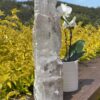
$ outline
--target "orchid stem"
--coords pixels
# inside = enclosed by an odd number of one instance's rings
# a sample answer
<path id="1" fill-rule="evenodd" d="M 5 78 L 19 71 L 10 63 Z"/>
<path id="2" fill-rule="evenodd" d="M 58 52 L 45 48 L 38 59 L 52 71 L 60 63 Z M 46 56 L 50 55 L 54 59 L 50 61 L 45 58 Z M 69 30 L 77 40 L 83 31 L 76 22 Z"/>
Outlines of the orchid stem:
<path id="1" fill-rule="evenodd" d="M 71 53 L 70 49 L 71 51 L 72 41 L 72 30 L 73 29 L 69 28 L 70 34 L 70 40 L 69 49 L 68 53 L 69 51 L 69 61 L 70 59 Z"/>

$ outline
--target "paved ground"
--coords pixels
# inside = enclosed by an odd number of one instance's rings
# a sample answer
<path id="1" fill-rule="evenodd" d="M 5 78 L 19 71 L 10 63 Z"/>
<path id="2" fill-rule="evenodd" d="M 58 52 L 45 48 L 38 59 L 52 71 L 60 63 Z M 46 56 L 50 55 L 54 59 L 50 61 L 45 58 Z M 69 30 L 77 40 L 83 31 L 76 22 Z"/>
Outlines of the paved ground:
<path id="1" fill-rule="evenodd" d="M 100 57 L 95 59 L 94 59 L 88 62 L 83 62 L 79 64 L 79 90 L 75 92 L 71 93 L 64 93 L 64 100 L 98 100 L 96 99 L 95 99 L 91 98 L 93 99 L 90 98 L 100 86 Z"/>

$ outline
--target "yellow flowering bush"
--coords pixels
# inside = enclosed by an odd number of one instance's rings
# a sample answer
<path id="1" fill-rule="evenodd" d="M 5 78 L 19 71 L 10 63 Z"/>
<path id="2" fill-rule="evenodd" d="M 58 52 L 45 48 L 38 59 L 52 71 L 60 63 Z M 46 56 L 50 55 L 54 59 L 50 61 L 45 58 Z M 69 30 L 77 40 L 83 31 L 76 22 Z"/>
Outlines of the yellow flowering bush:
<path id="1" fill-rule="evenodd" d="M 1 16 L 0 23 L 0 100 L 6 99 L 9 100 L 9 98 L 16 97 L 17 97 L 24 94 L 26 95 L 30 95 L 32 94 L 30 90 L 29 89 L 33 84 L 33 73 L 34 69 L 33 64 L 32 51 L 33 53 L 32 46 L 32 31 L 30 27 L 28 26 L 23 25 L 19 19 L 16 15 L 16 14 L 18 11 L 17 9 L 13 9 L 11 12 L 11 15 L 9 15 L 5 16 L 4 12 L 0 11 L 0 18 Z"/>
<path id="2" fill-rule="evenodd" d="M 73 40 L 72 40 L 74 44 L 75 41 L 80 40 L 80 39 L 85 40 L 85 48 L 84 46 L 85 53 L 83 57 L 82 56 L 80 60 L 90 60 L 90 59 L 95 57 L 100 54 L 100 26 L 97 27 L 97 28 L 91 25 L 87 25 L 83 27 L 82 28 L 81 23 L 80 23 L 74 28 L 73 33 Z M 68 34 L 69 36 L 69 32 L 66 28 L 66 30 L 62 28 L 62 45 L 60 53 L 60 57 L 63 58 L 65 54 L 66 51 L 67 53 L 66 48 L 65 38 L 66 40 L 65 36 L 65 32 L 66 33 L 67 41 L 67 45 L 69 45 L 69 38 Z"/>

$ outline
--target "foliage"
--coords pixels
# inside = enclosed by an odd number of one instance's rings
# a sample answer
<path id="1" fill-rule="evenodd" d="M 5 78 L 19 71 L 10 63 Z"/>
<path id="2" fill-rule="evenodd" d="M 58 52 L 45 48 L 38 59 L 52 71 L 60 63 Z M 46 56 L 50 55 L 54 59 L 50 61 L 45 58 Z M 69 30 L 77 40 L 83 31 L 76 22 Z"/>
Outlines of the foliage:
<path id="1" fill-rule="evenodd" d="M 85 42 L 85 48 L 84 46 L 85 53 L 83 57 L 82 56 L 80 60 L 83 60 L 81 61 L 85 60 L 89 60 L 96 57 L 96 56 L 100 55 L 100 26 L 98 26 L 98 28 L 95 27 L 90 24 L 87 25 L 83 27 L 81 26 L 81 22 L 74 28 L 73 33 L 74 35 L 73 36 L 72 43 L 75 43 L 75 41 L 80 40 L 84 40 Z M 69 34 L 69 30 L 66 29 L 66 30 L 62 28 L 62 45 L 61 49 L 60 54 L 61 59 L 63 59 L 66 52 L 67 52 L 68 55 L 68 47 L 66 50 L 66 46 L 65 39 L 67 39 L 67 45 L 71 44 L 68 42 L 70 42 L 69 39 L 70 38 Z M 64 34 L 66 33 L 66 38 Z"/>
<path id="2" fill-rule="evenodd" d="M 1 0 L 3 1 L 0 0 L 0 10 L 3 10 L 7 16 L 8 13 L 10 15 L 11 14 L 10 11 L 15 8 L 19 9 L 21 11 L 17 13 L 17 15 L 24 24 L 32 24 L 33 25 L 32 21 L 33 22 L 34 8 L 34 2 L 30 1 L 26 2 L 17 2 L 14 0 L 3 0 L 5 1 Z"/>
<path id="3" fill-rule="evenodd" d="M 33 15 L 34 17 L 34 0 L 23 2 L 16 2 L 13 0 L 0 0 L 0 9 L 4 11 L 8 14 L 9 14 L 10 10 L 16 8 L 20 10 L 20 12 L 18 14 L 19 18 L 21 19 L 24 24 L 34 24 L 32 23 L 34 19 Z M 67 3 L 67 5 L 71 6 L 73 8 L 72 17 L 75 16 L 77 17 L 77 20 L 75 21 L 79 22 L 81 21 L 83 22 L 83 26 L 87 24 L 91 24 L 96 26 L 100 25 L 100 7 L 96 8 L 90 8 L 77 5 Z M 59 1 L 58 2 L 57 6 L 61 4 L 61 3 L 65 3 L 66 2 Z"/>
<path id="4" fill-rule="evenodd" d="M 70 55 L 69 56 L 71 57 L 68 57 L 67 61 L 73 61 L 77 60 L 81 57 L 83 56 L 84 52 L 83 50 L 85 42 L 84 40 L 78 40 L 73 44 L 71 46 L 70 51 Z"/>
<path id="5" fill-rule="evenodd" d="M 14 97 L 16 97 L 22 95 L 31 95 L 32 93 L 33 92 L 28 89 L 33 85 L 33 73 L 34 69 L 33 68 L 32 47 L 32 39 L 31 28 L 28 26 L 23 25 L 19 19 L 16 15 L 16 14 L 18 11 L 17 9 L 13 9 L 11 12 L 11 15 L 5 15 L 4 12 L 0 11 L 0 17 L 4 19 L 0 19 L 0 100 L 6 99 L 9 100 L 9 98 Z"/>

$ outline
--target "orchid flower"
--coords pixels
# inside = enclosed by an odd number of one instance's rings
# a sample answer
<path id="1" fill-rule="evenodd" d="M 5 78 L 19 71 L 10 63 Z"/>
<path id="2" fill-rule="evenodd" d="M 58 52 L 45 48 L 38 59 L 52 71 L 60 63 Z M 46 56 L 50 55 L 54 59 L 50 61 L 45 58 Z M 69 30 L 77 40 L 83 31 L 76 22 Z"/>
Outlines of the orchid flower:
<path id="1" fill-rule="evenodd" d="M 61 16 L 69 17 L 72 11 L 72 8 L 64 4 L 60 4 L 62 5 L 57 8 L 57 9 Z"/>
<path id="2" fill-rule="evenodd" d="M 76 20 L 76 17 L 72 17 L 74 18 L 69 22 L 67 19 L 70 15 L 72 11 L 72 8 L 71 7 L 64 4 L 60 4 L 62 5 L 57 8 L 57 9 L 60 14 L 62 17 L 64 21 L 63 24 L 64 28 L 71 28 L 75 26 L 76 25 L 76 21 L 75 23 Z"/>
<path id="3" fill-rule="evenodd" d="M 71 28 L 75 26 L 76 26 L 76 17 L 74 16 L 72 20 L 69 22 L 68 23 L 67 19 L 64 19 L 64 20 L 63 24 L 64 28 Z"/>

